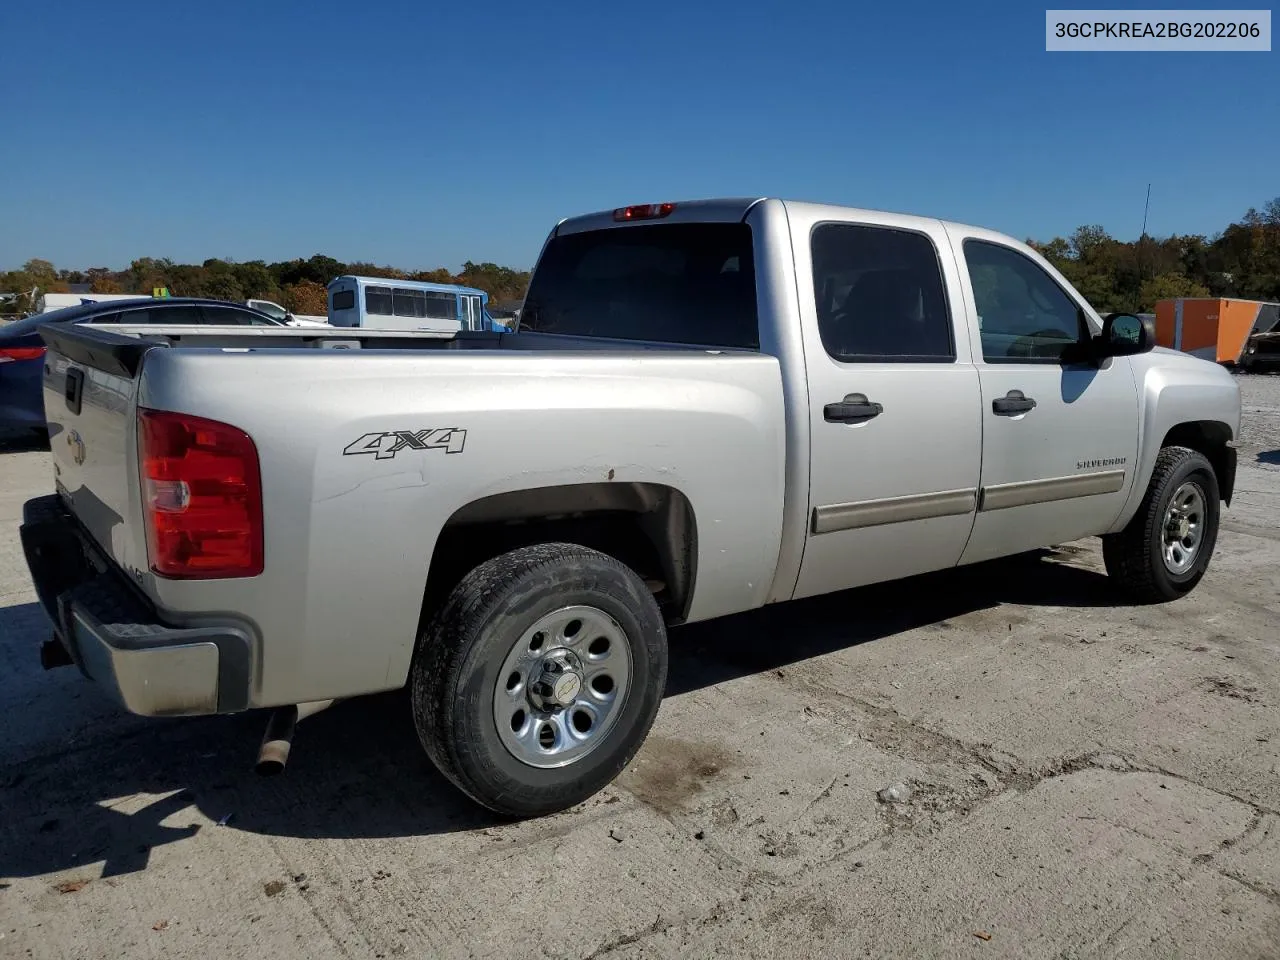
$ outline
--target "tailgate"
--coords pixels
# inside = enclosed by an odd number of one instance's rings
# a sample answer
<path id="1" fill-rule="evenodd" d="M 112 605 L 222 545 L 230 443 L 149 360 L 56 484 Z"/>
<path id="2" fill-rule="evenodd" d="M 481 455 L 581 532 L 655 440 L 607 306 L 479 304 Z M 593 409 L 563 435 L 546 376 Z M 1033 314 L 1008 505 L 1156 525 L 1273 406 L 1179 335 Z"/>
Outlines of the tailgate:
<path id="1" fill-rule="evenodd" d="M 146 570 L 145 545 L 141 535 L 135 440 L 138 376 L 145 351 L 164 345 L 75 324 L 46 324 L 39 329 L 48 347 L 43 376 L 43 393 L 57 493 L 104 553 L 127 571 Z"/>

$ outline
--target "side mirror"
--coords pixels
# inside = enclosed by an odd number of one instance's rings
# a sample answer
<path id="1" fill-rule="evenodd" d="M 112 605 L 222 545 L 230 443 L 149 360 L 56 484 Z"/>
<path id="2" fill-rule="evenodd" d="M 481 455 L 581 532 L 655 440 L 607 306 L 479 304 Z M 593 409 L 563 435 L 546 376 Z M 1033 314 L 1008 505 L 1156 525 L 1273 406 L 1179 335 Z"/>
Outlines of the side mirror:
<path id="1" fill-rule="evenodd" d="M 1096 354 L 1099 358 L 1134 355 L 1149 352 L 1155 345 L 1154 331 L 1143 319 L 1132 314 L 1114 313 L 1105 318 L 1103 332 L 1096 339 Z"/>

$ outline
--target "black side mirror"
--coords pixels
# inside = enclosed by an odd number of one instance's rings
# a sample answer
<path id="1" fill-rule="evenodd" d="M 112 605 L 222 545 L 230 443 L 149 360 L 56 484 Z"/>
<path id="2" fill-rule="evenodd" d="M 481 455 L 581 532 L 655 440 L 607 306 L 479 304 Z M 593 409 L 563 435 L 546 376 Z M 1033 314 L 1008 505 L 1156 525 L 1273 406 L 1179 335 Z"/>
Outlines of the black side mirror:
<path id="1" fill-rule="evenodd" d="M 1105 316 L 1102 333 L 1067 346 L 1061 356 L 1061 362 L 1068 365 L 1082 364 L 1095 365 L 1108 357 L 1127 356 L 1148 352 L 1155 346 L 1155 334 L 1153 324 L 1133 314 L 1113 313 Z"/>
<path id="2" fill-rule="evenodd" d="M 1096 353 L 1099 358 L 1134 355 L 1149 352 L 1155 345 L 1154 331 L 1149 323 L 1136 315 L 1124 313 L 1114 313 L 1105 317 L 1103 331 L 1096 339 Z"/>

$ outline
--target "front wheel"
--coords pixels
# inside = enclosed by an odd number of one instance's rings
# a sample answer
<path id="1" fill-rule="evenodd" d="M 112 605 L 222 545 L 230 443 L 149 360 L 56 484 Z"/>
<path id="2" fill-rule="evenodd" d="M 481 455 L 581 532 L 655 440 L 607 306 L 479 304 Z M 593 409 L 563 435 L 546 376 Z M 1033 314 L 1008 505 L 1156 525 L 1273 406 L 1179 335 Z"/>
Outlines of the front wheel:
<path id="1" fill-rule="evenodd" d="M 656 717 L 667 675 L 667 648 L 664 621 L 650 591 L 632 570 L 605 554 L 572 544 L 545 544 L 512 551 L 476 567 L 457 585 L 421 637 L 411 672 L 410 691 L 417 734 L 430 759 L 450 781 L 478 803 L 504 816 L 533 817 L 560 811 L 581 803 L 613 780 L 635 756 Z"/>
<path id="2" fill-rule="evenodd" d="M 1124 530 L 1103 537 L 1103 556 L 1108 575 L 1137 602 L 1152 603 L 1173 600 L 1190 593 L 1205 574 L 1216 544 L 1220 512 L 1219 489 L 1215 472 L 1205 455 L 1189 448 L 1173 446 L 1161 449 L 1144 500 Z"/>

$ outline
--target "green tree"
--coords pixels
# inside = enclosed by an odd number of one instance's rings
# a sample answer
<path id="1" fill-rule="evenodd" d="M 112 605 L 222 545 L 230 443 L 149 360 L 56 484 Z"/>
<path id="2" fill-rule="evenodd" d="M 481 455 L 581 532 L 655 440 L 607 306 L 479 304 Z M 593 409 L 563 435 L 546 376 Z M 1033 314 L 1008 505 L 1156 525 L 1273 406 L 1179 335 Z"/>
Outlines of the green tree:
<path id="1" fill-rule="evenodd" d="M 91 292 L 104 294 L 122 293 L 121 288 L 110 270 L 104 267 L 94 267 L 86 271 L 86 278 L 90 285 Z"/>
<path id="2" fill-rule="evenodd" d="M 1208 288 L 1181 274 L 1162 274 L 1142 282 L 1139 311 L 1144 312 L 1153 312 L 1156 304 L 1159 300 L 1187 297 L 1205 297 L 1210 295 Z"/>
<path id="3" fill-rule="evenodd" d="M 410 278 L 417 281 L 447 284 L 452 284 L 456 282 L 456 279 L 452 273 L 445 268 L 441 267 L 433 270 L 425 271 L 420 271 L 410 274 Z"/>
<path id="4" fill-rule="evenodd" d="M 346 265 L 340 272 L 360 276 L 394 279 L 406 279 L 410 276 L 403 270 L 389 266 L 379 266 L 366 262 L 353 262 Z M 326 285 L 337 273 L 323 281 Z"/>
<path id="5" fill-rule="evenodd" d="M 43 290 L 47 290 L 58 283 L 58 275 L 53 263 L 47 260 L 36 258 L 28 260 L 21 269 L 31 280 Z"/>
<path id="6" fill-rule="evenodd" d="M 327 314 L 327 286 L 311 280 L 302 280 L 284 288 L 284 306 L 294 314 L 322 316 Z"/>
<path id="7" fill-rule="evenodd" d="M 1098 225 L 1080 226 L 1072 235 L 1069 241 L 1069 248 L 1072 257 L 1086 264 L 1102 264 L 1106 262 L 1114 242 L 1104 229 Z"/>
<path id="8" fill-rule="evenodd" d="M 275 279 L 263 261 L 252 261 L 233 265 L 231 271 L 239 287 L 245 298 L 277 300 L 283 295 Z"/>

